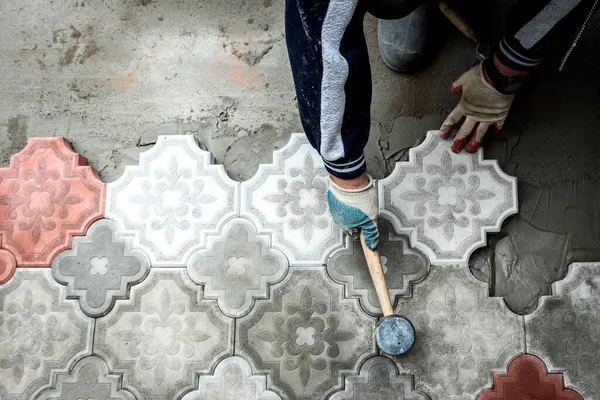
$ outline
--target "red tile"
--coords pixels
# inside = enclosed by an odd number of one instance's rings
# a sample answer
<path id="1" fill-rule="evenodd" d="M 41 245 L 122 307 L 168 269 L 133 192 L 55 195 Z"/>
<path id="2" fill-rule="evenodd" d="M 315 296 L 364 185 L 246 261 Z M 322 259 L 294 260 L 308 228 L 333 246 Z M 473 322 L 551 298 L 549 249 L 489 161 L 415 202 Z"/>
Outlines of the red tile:
<path id="1" fill-rule="evenodd" d="M 63 138 L 31 138 L 23 151 L 12 156 L 10 167 L 0 169 L 0 234 L 2 238 L 1 247 L 13 254 L 19 267 L 39 267 L 50 266 L 55 256 L 61 251 L 71 247 L 72 235 L 84 235 L 90 225 L 95 221 L 103 217 L 105 211 L 106 185 L 101 182 L 96 171 L 86 165 L 86 159 L 73 151 L 68 141 Z"/>
<path id="2" fill-rule="evenodd" d="M 6 282 L 13 276 L 16 266 L 16 262 L 12 254 L 5 250 L 0 249 L 0 285 Z"/>
<path id="3" fill-rule="evenodd" d="M 564 382 L 563 375 L 558 373 L 549 374 L 543 361 L 532 355 L 523 355 L 514 359 L 511 363 L 508 370 L 508 374 L 502 375 L 494 375 L 493 380 L 493 389 L 486 390 L 478 398 L 478 400 L 513 400 L 517 399 L 530 400 L 583 400 L 583 397 L 573 390 L 564 388 Z"/>

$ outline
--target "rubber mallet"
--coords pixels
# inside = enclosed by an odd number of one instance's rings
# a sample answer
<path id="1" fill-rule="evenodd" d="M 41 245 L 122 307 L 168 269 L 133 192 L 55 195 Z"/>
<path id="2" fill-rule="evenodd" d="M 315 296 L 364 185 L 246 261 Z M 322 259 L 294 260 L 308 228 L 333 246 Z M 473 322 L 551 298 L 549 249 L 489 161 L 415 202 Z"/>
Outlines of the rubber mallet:
<path id="1" fill-rule="evenodd" d="M 379 348 L 384 352 L 391 355 L 398 355 L 406 353 L 414 344 L 415 336 L 414 328 L 411 322 L 405 317 L 393 313 L 393 309 L 388 291 L 382 266 L 378 251 L 371 250 L 365 243 L 361 233 L 360 238 L 363 250 L 372 280 L 376 290 L 377 296 L 383 312 L 384 318 L 379 321 L 376 327 L 376 340 Z"/>

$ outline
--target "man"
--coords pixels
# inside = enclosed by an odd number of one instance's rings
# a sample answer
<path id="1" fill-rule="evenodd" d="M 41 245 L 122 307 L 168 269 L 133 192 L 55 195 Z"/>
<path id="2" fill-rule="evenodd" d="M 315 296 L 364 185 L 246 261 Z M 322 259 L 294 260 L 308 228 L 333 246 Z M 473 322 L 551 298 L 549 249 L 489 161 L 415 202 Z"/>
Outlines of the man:
<path id="1" fill-rule="evenodd" d="M 368 139 L 370 124 L 371 78 L 367 48 L 363 32 L 363 20 L 367 11 L 381 19 L 379 29 L 379 45 L 384 60 L 394 71 L 407 72 L 419 66 L 428 52 L 427 22 L 433 5 L 423 0 L 286 0 L 286 38 L 302 123 L 309 141 L 319 152 L 330 175 L 329 206 L 334 221 L 346 231 L 362 230 L 367 245 L 372 249 L 378 248 L 379 235 L 376 225 L 378 209 L 377 193 L 371 177 L 367 174 L 363 151 Z M 460 125 L 451 147 L 455 153 L 466 147 L 467 152 L 475 152 L 480 146 L 486 132 L 501 130 L 515 95 L 528 75 L 553 51 L 571 43 L 571 51 L 600 0 L 521 0 L 511 10 L 506 33 L 494 49 L 494 56 L 466 72 L 452 84 L 452 92 L 462 92 L 461 100 L 441 126 L 441 137 L 446 138 Z"/>

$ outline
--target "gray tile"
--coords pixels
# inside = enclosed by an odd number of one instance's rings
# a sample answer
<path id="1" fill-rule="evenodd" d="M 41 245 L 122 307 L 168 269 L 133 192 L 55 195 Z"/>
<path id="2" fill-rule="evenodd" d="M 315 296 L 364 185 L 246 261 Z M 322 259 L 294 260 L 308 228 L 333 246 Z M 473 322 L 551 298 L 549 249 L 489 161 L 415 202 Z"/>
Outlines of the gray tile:
<path id="1" fill-rule="evenodd" d="M 380 218 L 378 224 L 380 231 L 380 244 L 379 251 L 390 296 L 395 305 L 397 298 L 402 297 L 411 297 L 411 284 L 423 279 L 429 271 L 429 262 L 423 253 L 410 247 L 406 236 L 396 235 L 392 225 L 384 218 Z M 382 313 L 364 255 L 360 241 L 347 238 L 349 245 L 345 248 L 334 252 L 327 264 L 327 270 L 332 279 L 345 285 L 346 296 L 359 299 L 361 305 L 366 312 L 379 317 Z"/>
<path id="2" fill-rule="evenodd" d="M 217 232 L 226 221 L 239 215 L 239 184 L 231 180 L 226 174 L 222 165 L 211 165 L 211 154 L 199 148 L 193 136 L 179 135 L 175 136 L 161 136 L 151 150 L 141 154 L 139 166 L 127 166 L 123 175 L 116 181 L 107 186 L 106 217 L 118 222 L 126 234 L 135 236 L 139 244 L 150 257 L 153 266 L 185 266 L 189 255 L 204 244 L 207 233 Z"/>
<path id="3" fill-rule="evenodd" d="M 152 269 L 147 279 L 139 285 L 132 288 L 129 300 L 119 301 L 107 316 L 98 319 L 94 344 L 94 353 L 106 360 L 110 370 L 122 374 L 125 388 L 131 386 L 141 393 L 142 399 L 172 399 L 195 387 L 195 374 L 210 371 L 219 360 L 231 354 L 233 350 L 233 320 L 220 314 L 216 301 L 203 300 L 201 287 L 192 283 L 184 269 Z"/>
<path id="4" fill-rule="evenodd" d="M 414 379 L 412 375 L 400 375 L 397 368 L 389 358 L 379 356 L 368 359 L 361 367 L 358 376 L 347 376 L 345 380 L 345 390 L 334 394 L 329 400 L 385 400 L 389 399 L 400 400 L 430 400 L 429 396 L 422 392 L 414 389 Z"/>
<path id="5" fill-rule="evenodd" d="M 269 294 L 269 286 L 281 281 L 287 273 L 288 267 L 288 260 L 280 251 L 272 249 L 270 245 L 270 237 L 266 235 L 257 235 L 256 228 L 248 219 L 238 218 L 227 223 L 224 227 L 221 235 L 216 237 L 210 236 L 207 240 L 207 249 L 198 251 L 192 255 L 188 264 L 188 272 L 192 281 L 204 285 L 204 296 L 208 299 L 217 299 L 219 306 L 223 313 L 231 317 L 240 317 L 248 313 L 253 306 L 256 298 L 267 299 Z"/>
<path id="6" fill-rule="evenodd" d="M 540 356 L 546 363 L 549 372 L 564 372 L 565 385 L 574 389 L 586 399 L 596 399 L 600 391 L 600 311 L 600 263 L 574 263 L 569 268 L 569 272 L 565 279 L 557 282 L 553 286 L 553 295 L 542 297 L 538 309 L 532 314 L 525 317 L 528 352 Z"/>
<path id="7" fill-rule="evenodd" d="M 397 232 L 410 235 L 412 245 L 425 253 L 433 265 L 468 265 L 468 258 L 474 250 L 485 245 L 487 232 L 498 232 L 504 220 L 509 216 L 516 213 L 518 208 L 516 178 L 506 175 L 499 167 L 497 161 L 483 160 L 483 149 L 471 154 L 464 151 L 457 154 L 450 150 L 451 141 L 440 139 L 438 131 L 429 131 L 423 144 L 409 150 L 409 161 L 396 163 L 396 167 L 390 176 L 379 182 L 380 212 L 392 220 Z"/>
<path id="8" fill-rule="evenodd" d="M 478 392 L 492 385 L 492 371 L 505 371 L 510 361 L 517 355 L 525 352 L 525 342 L 523 324 L 523 317 L 514 314 L 508 310 L 502 299 L 488 297 L 487 285 L 480 282 L 473 277 L 466 266 L 433 266 L 427 279 L 413 286 L 413 297 L 409 299 L 400 298 L 398 312 L 408 317 L 414 323 L 416 340 L 414 347 L 405 355 L 394 358 L 402 374 L 414 374 L 416 388 L 425 392 L 434 400 L 472 400 Z"/>
<path id="9" fill-rule="evenodd" d="M 95 356 L 88 356 L 78 361 L 70 372 L 66 373 L 60 373 L 52 377 L 51 386 L 43 390 L 33 397 L 37 400 L 66 399 L 132 400 L 137 398 L 130 392 L 120 388 L 121 384 L 119 375 L 114 375 L 109 372 L 105 362 L 101 359 Z"/>
<path id="10" fill-rule="evenodd" d="M 292 134 L 289 145 L 273 153 L 273 164 L 260 166 L 256 175 L 251 179 L 241 184 L 241 215 L 251 220 L 257 226 L 259 233 L 271 233 L 273 237 L 273 246 L 285 253 L 292 266 L 301 265 L 322 265 L 331 251 L 343 246 L 342 231 L 332 222 L 328 209 L 327 198 L 328 176 L 320 156 L 309 143 L 304 134 Z"/>
<path id="11" fill-rule="evenodd" d="M 217 365 L 213 374 L 200 376 L 199 380 L 198 389 L 184 396 L 181 400 L 281 400 L 281 397 L 275 393 L 266 389 L 266 377 L 263 375 L 253 375 L 250 365 L 243 358 L 234 356 L 226 358 Z"/>
<path id="12" fill-rule="evenodd" d="M 132 249 L 130 237 L 123 237 L 117 225 L 110 220 L 104 219 L 92 224 L 85 237 L 74 237 L 72 249 L 59 254 L 52 264 L 52 274 L 57 282 L 67 286 L 67 299 L 78 299 L 83 312 L 92 317 L 100 317 L 107 314 L 114 305 L 117 299 L 126 299 L 131 286 L 139 283 L 148 275 L 150 264 L 148 257 L 141 251 L 137 249 Z"/>
<path id="13" fill-rule="evenodd" d="M 365 315 L 360 308 L 356 299 L 343 299 L 343 286 L 334 283 L 327 277 L 323 268 L 292 268 L 283 282 L 271 288 L 271 297 L 267 300 L 258 300 L 250 314 L 238 320 L 236 326 L 236 355 L 240 355 L 249 360 L 255 373 L 268 373 L 269 386 L 288 399 L 309 399 L 324 398 L 333 391 L 340 388 L 341 376 L 356 369 L 364 359 L 375 354 L 374 331 L 376 319 Z"/>
<path id="14" fill-rule="evenodd" d="M 84 315 L 75 301 L 64 301 L 64 288 L 53 280 L 49 269 L 17 268 L 13 277 L 6 285 L 0 285 L 0 399 L 4 400 L 27 399 L 43 385 L 48 383 L 48 378 L 52 373 L 68 371 L 76 360 L 91 353 L 94 320 Z"/>

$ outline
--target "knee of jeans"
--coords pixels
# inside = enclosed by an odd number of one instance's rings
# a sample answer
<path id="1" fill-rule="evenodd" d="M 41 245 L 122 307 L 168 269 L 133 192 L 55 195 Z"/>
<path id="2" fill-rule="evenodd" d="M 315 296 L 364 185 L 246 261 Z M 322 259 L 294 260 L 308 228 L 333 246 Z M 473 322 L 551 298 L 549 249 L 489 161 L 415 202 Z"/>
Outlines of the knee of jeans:
<path id="1" fill-rule="evenodd" d="M 422 4 L 426 2 L 426 0 L 369 0 L 368 2 L 367 11 L 371 14 L 380 19 L 387 19 L 389 20 L 403 18 L 409 14 Z"/>

